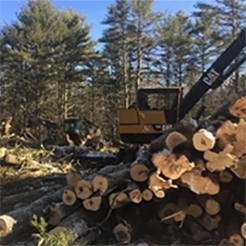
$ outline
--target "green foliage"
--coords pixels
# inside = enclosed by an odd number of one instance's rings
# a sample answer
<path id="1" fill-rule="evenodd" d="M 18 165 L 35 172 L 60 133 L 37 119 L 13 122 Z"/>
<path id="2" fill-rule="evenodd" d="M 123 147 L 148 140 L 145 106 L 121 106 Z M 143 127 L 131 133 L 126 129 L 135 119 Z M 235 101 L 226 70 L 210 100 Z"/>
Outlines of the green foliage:
<path id="1" fill-rule="evenodd" d="M 33 217 L 30 224 L 38 230 L 38 233 L 34 233 L 32 236 L 39 241 L 38 246 L 69 246 L 72 240 L 72 236 L 65 232 L 61 231 L 57 233 L 49 233 L 47 232 L 47 228 L 48 224 L 43 217 L 38 218 L 37 215 L 33 215 Z"/>

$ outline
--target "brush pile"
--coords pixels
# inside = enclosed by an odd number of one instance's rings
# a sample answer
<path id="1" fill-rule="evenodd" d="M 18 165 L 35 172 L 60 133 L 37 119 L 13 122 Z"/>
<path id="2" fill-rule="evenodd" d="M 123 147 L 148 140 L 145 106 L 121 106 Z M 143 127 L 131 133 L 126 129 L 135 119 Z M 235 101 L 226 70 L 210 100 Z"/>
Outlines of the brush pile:
<path id="1" fill-rule="evenodd" d="M 67 186 L 52 194 L 47 194 L 29 205 L 0 216 L 0 235 L 2 244 L 8 243 L 13 238 L 27 230 L 33 213 L 44 217 L 50 226 L 50 233 L 55 234 L 62 231 L 71 237 L 71 242 L 80 245 L 84 243 L 91 244 L 98 241 L 99 235 L 106 237 L 112 236 L 119 244 L 126 244 L 141 239 L 146 242 L 164 245 L 231 245 L 244 246 L 246 237 L 245 207 L 246 151 L 246 97 L 243 97 L 224 107 L 217 110 L 207 119 L 202 122 L 196 127 L 184 121 L 177 124 L 168 132 L 155 140 L 147 147 L 140 147 L 134 161 L 115 165 L 107 165 L 91 175 L 82 175 L 78 173 L 68 173 L 66 177 Z"/>

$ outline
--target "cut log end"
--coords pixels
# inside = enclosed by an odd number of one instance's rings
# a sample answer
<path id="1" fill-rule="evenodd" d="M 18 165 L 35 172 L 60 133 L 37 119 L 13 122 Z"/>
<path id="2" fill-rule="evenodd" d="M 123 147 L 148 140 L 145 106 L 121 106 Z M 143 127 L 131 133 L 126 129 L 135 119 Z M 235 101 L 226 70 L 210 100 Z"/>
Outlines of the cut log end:
<path id="1" fill-rule="evenodd" d="M 77 197 L 78 198 L 83 200 L 88 198 L 89 197 L 93 194 L 93 190 L 92 186 L 90 182 L 86 180 L 79 180 L 81 181 L 77 182 L 74 189 Z"/>
<path id="2" fill-rule="evenodd" d="M 182 134 L 178 132 L 174 131 L 176 132 L 172 132 L 167 136 L 166 141 L 167 148 L 171 151 L 176 147 L 181 144 L 187 142 L 187 138 Z"/>
<path id="3" fill-rule="evenodd" d="M 100 175 L 98 176 L 97 176 L 94 178 L 93 179 L 91 183 L 93 188 L 93 190 L 94 192 L 99 191 L 100 191 L 101 194 L 103 194 L 107 191 L 108 187 L 108 180 L 104 177 Z"/>
<path id="4" fill-rule="evenodd" d="M 85 209 L 92 211 L 98 211 L 100 209 L 102 202 L 102 197 L 100 196 L 93 196 L 95 197 L 88 198 L 83 201 L 83 205 Z"/>
<path id="5" fill-rule="evenodd" d="M 112 209 L 120 208 L 121 207 L 130 202 L 130 200 L 127 195 L 123 192 L 118 192 L 110 194 L 108 200 L 109 198 L 109 203 Z"/>
<path id="6" fill-rule="evenodd" d="M 75 203 L 77 199 L 75 193 L 71 190 L 69 189 L 65 189 L 62 194 L 62 200 L 64 203 L 65 204 L 69 206 L 72 206 L 74 203 L 75 205 Z"/>
<path id="7" fill-rule="evenodd" d="M 208 130 L 202 129 L 193 135 L 193 139 L 192 140 L 193 142 L 193 146 L 199 151 L 205 151 L 213 148 L 215 144 L 216 140 L 216 139 L 211 132 L 206 131 Z"/>
<path id="8" fill-rule="evenodd" d="M 119 224 L 118 225 L 114 227 L 113 232 L 114 235 L 117 241 L 121 243 L 129 243 L 131 240 L 131 236 L 129 228 L 121 223 Z"/>
<path id="9" fill-rule="evenodd" d="M 230 113 L 236 117 L 241 118 L 245 120 L 246 120 L 246 97 L 241 97 L 243 98 L 238 99 L 231 108 L 230 111 Z"/>
<path id="10" fill-rule="evenodd" d="M 187 211 L 187 214 L 195 218 L 196 218 L 202 215 L 203 211 L 203 210 L 199 205 L 195 204 L 190 204 L 189 207 L 188 206 L 186 213 Z"/>
<path id="11" fill-rule="evenodd" d="M 0 236 L 2 237 L 6 235 L 10 232 L 12 231 L 12 229 L 17 222 L 15 219 L 7 215 L 1 215 L 0 218 Z"/>
<path id="12" fill-rule="evenodd" d="M 234 245 L 239 246 L 244 246 L 244 241 L 241 235 L 237 234 L 234 234 L 229 237 L 229 241 Z"/>
<path id="13" fill-rule="evenodd" d="M 241 226 L 241 234 L 244 239 L 246 239 L 246 222 L 244 222 Z"/>
<path id="14" fill-rule="evenodd" d="M 153 193 L 150 189 L 146 189 L 142 191 L 142 196 L 143 200 L 147 201 L 151 201 L 153 198 Z"/>
<path id="15" fill-rule="evenodd" d="M 139 164 L 137 163 L 133 165 L 132 166 L 130 170 L 130 175 L 133 180 L 137 182 L 143 182 L 147 180 L 148 178 L 149 172 L 149 168 L 144 165 L 145 164 Z"/>

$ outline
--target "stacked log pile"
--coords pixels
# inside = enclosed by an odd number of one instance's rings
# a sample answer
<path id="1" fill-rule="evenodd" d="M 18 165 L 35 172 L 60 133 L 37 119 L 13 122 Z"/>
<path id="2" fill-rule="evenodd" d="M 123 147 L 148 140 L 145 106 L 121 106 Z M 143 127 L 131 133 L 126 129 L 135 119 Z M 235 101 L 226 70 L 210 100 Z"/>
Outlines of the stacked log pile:
<path id="1" fill-rule="evenodd" d="M 195 245 L 232 245 L 243 246 L 246 242 L 246 223 L 245 219 L 246 211 L 245 201 L 246 157 L 246 97 L 242 97 L 229 106 L 225 115 L 225 110 L 215 113 L 196 127 L 184 121 L 177 124 L 168 132 L 155 140 L 147 147 L 139 148 L 135 161 L 116 165 L 109 165 L 90 175 L 84 176 L 77 173 L 67 173 L 67 187 L 58 191 L 54 196 L 48 195 L 49 199 L 43 197 L 23 210 L 15 211 L 0 216 L 0 234 L 2 243 L 8 242 L 12 236 L 16 236 L 27 228 L 29 215 L 34 212 L 45 217 L 52 229 L 50 233 L 56 233 L 63 230 L 73 236 L 73 240 L 83 241 L 89 244 L 93 243 L 99 234 L 112 235 L 120 244 L 125 244 L 148 235 L 149 241 L 163 245 Z"/>

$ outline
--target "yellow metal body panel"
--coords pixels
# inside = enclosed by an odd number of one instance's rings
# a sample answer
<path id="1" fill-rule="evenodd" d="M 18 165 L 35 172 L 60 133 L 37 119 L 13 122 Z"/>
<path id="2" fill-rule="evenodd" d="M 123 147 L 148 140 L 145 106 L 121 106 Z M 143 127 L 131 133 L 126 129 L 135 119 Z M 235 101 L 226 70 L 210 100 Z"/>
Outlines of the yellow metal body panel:
<path id="1" fill-rule="evenodd" d="M 164 111 L 158 110 L 149 110 L 127 109 L 120 109 L 119 112 L 119 121 L 120 119 L 119 132 L 121 134 L 128 134 L 147 133 L 145 134 L 152 133 L 156 133 L 156 131 L 152 125 L 166 125 L 166 120 L 165 116 Z"/>
<path id="2" fill-rule="evenodd" d="M 139 119 L 138 114 L 136 109 L 120 109 L 119 112 L 119 120 L 120 124 L 139 124 Z"/>

